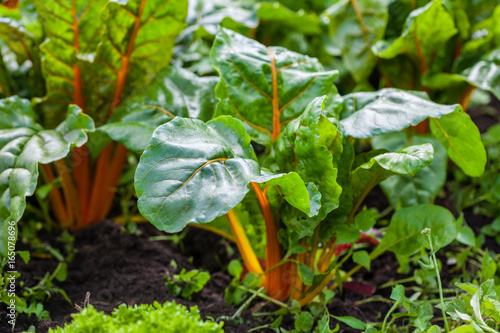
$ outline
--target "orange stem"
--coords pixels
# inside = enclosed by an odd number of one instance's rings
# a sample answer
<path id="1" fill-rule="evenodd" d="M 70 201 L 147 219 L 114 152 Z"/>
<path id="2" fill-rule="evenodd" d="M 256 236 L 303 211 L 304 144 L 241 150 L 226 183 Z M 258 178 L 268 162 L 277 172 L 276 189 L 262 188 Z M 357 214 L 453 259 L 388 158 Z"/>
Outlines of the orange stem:
<path id="1" fill-rule="evenodd" d="M 477 88 L 471 85 L 469 83 L 459 98 L 459 104 L 461 104 L 465 112 L 467 112 L 472 96 L 472 95 L 475 90 Z"/>
<path id="2" fill-rule="evenodd" d="M 141 3 L 138 14 L 135 19 L 134 26 L 128 46 L 125 55 L 122 56 L 122 62 L 120 70 L 118 73 L 118 78 L 114 96 L 108 117 L 109 118 L 111 117 L 115 108 L 120 104 L 130 64 L 130 60 L 134 49 L 135 40 L 139 32 L 140 28 L 141 19 L 145 6 L 147 0 L 142 0 Z"/>
<path id="3" fill-rule="evenodd" d="M 88 215 L 86 219 L 86 224 L 93 222 L 97 222 L 105 218 L 111 206 L 119 179 L 125 162 L 127 150 L 123 147 L 118 146 L 111 162 L 111 143 L 102 152 L 98 159 L 92 192 L 88 210 Z M 146 4 L 146 0 L 142 0 L 140 5 L 138 14 L 135 18 L 134 26 L 132 32 L 127 48 L 126 53 L 121 57 L 122 63 L 118 73 L 115 91 L 108 116 L 109 119 L 113 114 L 114 110 L 120 103 L 125 86 L 130 64 L 131 57 L 134 50 L 135 41 L 140 29 L 141 18 Z M 108 168 L 111 163 L 111 169 Z"/>
<path id="4" fill-rule="evenodd" d="M 273 127 L 272 134 L 272 142 L 279 136 L 281 130 L 280 115 L 279 101 L 278 90 L 277 76 L 277 72 L 274 55 L 271 50 L 267 49 L 271 57 L 272 84 L 273 88 L 273 96 L 272 100 L 273 116 L 272 123 Z"/>
<path id="5" fill-rule="evenodd" d="M 60 190 L 57 188 L 53 187 L 50 194 L 50 200 L 51 206 L 55 216 L 59 223 L 63 224 L 67 222 L 67 214 Z M 49 164 L 41 164 L 43 172 L 42 174 L 44 177 L 46 182 L 54 185 L 55 177 L 52 168 Z"/>
<path id="6" fill-rule="evenodd" d="M 103 220 L 107 215 L 111 207 L 118 185 L 125 163 L 127 156 L 128 150 L 124 146 L 119 143 L 117 143 L 115 147 L 114 155 L 113 155 L 106 179 L 107 183 L 106 187 L 103 189 L 104 193 L 104 201 L 101 203 L 100 210 L 97 221 Z"/>
<path id="7" fill-rule="evenodd" d="M 73 173 L 76 185 L 78 191 L 78 195 L 80 210 L 85 217 L 87 213 L 89 201 L 90 187 L 90 159 L 89 157 L 90 153 L 86 144 L 81 147 L 73 149 L 72 161 L 73 165 Z"/>
<path id="8" fill-rule="evenodd" d="M 106 179 L 110 161 L 111 152 L 112 144 L 108 144 L 102 151 L 97 160 L 96 172 L 94 176 L 94 180 L 91 192 L 90 200 L 87 214 L 84 221 L 84 226 L 88 226 L 91 222 L 95 222 L 98 220 L 99 212 L 99 208 L 103 201 L 103 196 L 105 192 L 102 187 L 106 185 Z"/>
<path id="9" fill-rule="evenodd" d="M 66 164 L 65 160 L 59 160 L 53 163 L 55 165 L 62 183 L 63 193 L 65 199 L 67 214 L 67 223 L 70 224 L 64 227 L 74 228 L 82 225 L 82 216 L 79 205 L 77 192 L 69 169 Z"/>
<path id="10" fill-rule="evenodd" d="M 251 185 L 256 194 L 266 225 L 266 239 L 267 243 L 266 248 L 266 267 L 267 271 L 266 275 L 267 283 L 266 287 L 269 296 L 279 300 L 283 299 L 286 295 L 287 289 L 286 291 L 281 280 L 282 276 L 282 266 L 277 266 L 281 261 L 281 250 L 278 238 L 278 232 L 272 212 L 265 194 L 256 183 L 252 182 Z"/>

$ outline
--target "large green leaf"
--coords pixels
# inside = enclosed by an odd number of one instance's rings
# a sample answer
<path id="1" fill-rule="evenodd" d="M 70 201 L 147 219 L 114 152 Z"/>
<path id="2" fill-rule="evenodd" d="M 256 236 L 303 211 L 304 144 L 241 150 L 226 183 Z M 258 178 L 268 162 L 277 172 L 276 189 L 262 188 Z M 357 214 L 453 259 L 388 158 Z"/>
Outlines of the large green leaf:
<path id="1" fill-rule="evenodd" d="M 390 59 L 400 54 L 408 54 L 419 59 L 422 71 L 425 73 L 430 66 L 433 58 L 438 50 L 443 47 L 450 38 L 457 33 L 454 21 L 452 17 L 445 8 L 443 4 L 443 0 L 433 0 L 426 6 L 412 11 L 405 24 L 404 30 L 401 36 L 393 41 L 381 41 L 374 45 L 373 52 L 381 58 Z"/>
<path id="2" fill-rule="evenodd" d="M 16 97 L 0 100 L 0 241 L 0 255 L 5 256 L 7 249 L 7 226 L 10 221 L 18 222 L 22 216 L 26 205 L 25 198 L 33 194 L 36 186 L 38 175 L 38 163 L 46 164 L 66 157 L 72 147 L 83 145 L 86 141 L 86 132 L 94 130 L 94 124 L 91 118 L 81 113 L 80 109 L 75 106 L 69 106 L 66 120 L 59 125 L 55 130 L 46 130 L 40 125 L 36 123 L 35 114 L 29 101 Z"/>
<path id="3" fill-rule="evenodd" d="M 380 185 L 394 208 L 407 207 L 419 204 L 431 204 L 445 183 L 448 160 L 446 150 L 438 140 L 433 137 L 428 135 L 424 136 L 413 134 L 411 140 L 412 144 L 419 145 L 427 143 L 431 143 L 434 148 L 433 160 L 430 164 L 419 171 L 413 176 L 396 175 L 385 180 Z M 372 146 L 376 149 L 386 149 L 392 151 L 396 151 L 405 147 L 408 143 L 408 137 L 407 133 L 389 133 L 372 138 Z"/>
<path id="4" fill-rule="evenodd" d="M 352 173 L 353 201 L 355 202 L 376 185 L 382 181 L 394 175 L 408 175 L 412 176 L 431 162 L 433 158 L 433 148 L 431 144 L 424 144 L 422 145 L 406 147 L 398 152 L 388 152 L 368 157 L 366 162 L 358 166 Z"/>
<path id="5" fill-rule="evenodd" d="M 233 116 L 243 121 L 248 132 L 254 141 L 263 144 L 268 145 L 277 138 L 283 125 L 299 116 L 314 97 L 325 95 L 336 98 L 337 92 L 332 80 L 338 75 L 336 71 L 325 71 L 321 65 L 316 59 L 292 52 L 280 47 L 271 47 L 267 48 L 262 44 L 226 29 L 221 29 L 215 40 L 211 54 L 211 59 L 214 66 L 220 73 L 221 81 L 216 88 L 216 96 L 220 101 L 217 106 L 216 115 L 224 114 Z M 330 106 L 335 107 L 334 99 Z"/>
<path id="6" fill-rule="evenodd" d="M 296 119 L 287 124 L 282 133 L 275 142 L 274 149 L 276 153 L 276 163 L 280 172 L 297 172 L 305 182 L 314 184 L 321 195 L 321 206 L 319 214 L 310 219 L 304 218 L 303 214 L 297 214 L 293 211 L 283 211 L 285 223 L 296 226 L 305 224 L 307 226 L 300 232 L 311 233 L 316 225 L 331 211 L 339 206 L 339 200 L 342 190 L 337 181 L 338 168 L 337 163 L 343 151 L 343 136 L 339 129 L 324 115 L 324 107 L 325 97 L 318 97 L 311 102 L 303 113 Z"/>
<path id="7" fill-rule="evenodd" d="M 471 67 L 463 71 L 461 75 L 464 77 L 467 82 L 479 88 L 490 92 L 500 99 L 500 48 L 499 48 L 486 55 L 478 62 Z"/>
<path id="8" fill-rule="evenodd" d="M 479 130 L 471 119 L 469 115 L 465 113 L 461 107 L 460 107 L 452 113 L 445 115 L 438 119 L 434 118 L 430 119 L 430 128 L 435 137 L 443 144 L 447 151 L 450 158 L 468 175 L 474 177 L 480 176 L 484 172 L 486 163 L 486 151 L 482 142 Z"/>
<path id="9" fill-rule="evenodd" d="M 327 44 L 328 50 L 330 42 L 334 49 L 338 49 L 348 70 L 358 82 L 366 80 L 372 72 L 376 62 L 376 58 L 372 52 L 371 47 L 383 37 L 388 19 L 388 6 L 390 1 L 386 0 L 342 0 L 337 2 L 324 12 L 330 17 L 329 35 L 323 39 Z"/>
<path id="10" fill-rule="evenodd" d="M 52 107 L 56 105 L 62 110 L 66 109 L 68 104 L 75 103 L 81 103 L 93 93 L 95 87 L 83 83 L 90 81 L 92 74 L 89 70 L 89 63 L 87 55 L 95 52 L 100 40 L 99 36 L 104 28 L 103 22 L 99 19 L 99 13 L 107 2 L 106 0 L 87 1 L 83 0 L 37 0 L 35 4 L 38 12 L 43 21 L 44 29 L 47 39 L 40 47 L 43 54 L 43 70 L 47 85 L 47 95 L 44 100 L 51 103 Z"/>
<path id="11" fill-rule="evenodd" d="M 115 110 L 113 116 L 108 123 L 98 128 L 98 132 L 104 132 L 113 140 L 120 142 L 132 151 L 143 151 L 151 137 L 154 130 L 160 125 L 170 120 L 175 116 L 194 118 L 207 121 L 212 118 L 216 104 L 214 89 L 218 81 L 218 77 L 199 77 L 184 69 L 176 67 L 170 67 L 160 71 L 148 85 L 142 88 L 137 88 L 125 102 Z"/>
<path id="12" fill-rule="evenodd" d="M 344 108 L 341 117 L 341 123 L 345 135 L 349 135 L 358 138 L 368 138 L 377 135 L 389 132 L 396 132 L 412 125 L 416 125 L 428 117 L 438 118 L 451 113 L 461 107 L 457 104 L 453 105 L 441 105 L 428 100 L 425 93 L 413 92 L 409 92 L 392 88 L 388 88 L 373 92 L 366 92 L 354 93 L 343 96 L 344 100 Z"/>
<path id="13" fill-rule="evenodd" d="M 109 1 L 100 14 L 105 26 L 93 65 L 97 78 L 93 84 L 98 96 L 104 99 L 106 103 L 118 104 L 122 97 L 114 94 L 120 92 L 130 95 L 132 87 L 147 83 L 151 76 L 169 64 L 176 36 L 180 33 L 185 24 L 185 20 L 187 13 L 187 1 L 181 0 L 129 0 L 125 1 Z M 109 105 L 105 104 L 105 110 L 109 112 Z"/>
<path id="14" fill-rule="evenodd" d="M 456 238 L 458 231 L 457 223 L 450 211 L 445 208 L 434 205 L 418 205 L 401 209 L 393 215 L 388 229 L 380 244 L 374 252 L 377 256 L 388 250 L 402 256 L 409 256 L 417 252 L 423 245 L 423 237 L 421 232 L 426 228 L 431 229 L 432 236 L 437 236 L 441 241 L 440 247 L 443 247 L 449 244 Z"/>
<path id="15" fill-rule="evenodd" d="M 199 120 L 177 117 L 169 123 L 162 125 L 156 129 L 150 142 L 142 156 L 136 172 L 135 185 L 139 199 L 138 206 L 142 214 L 159 229 L 170 232 L 181 231 L 189 222 L 198 223 L 208 222 L 226 213 L 240 202 L 249 190 L 248 185 L 251 182 L 261 183 L 272 180 L 271 185 L 280 185 L 276 178 L 282 178 L 285 197 L 290 203 L 297 203 L 300 208 L 307 207 L 309 199 L 305 185 L 297 176 L 286 174 L 272 174 L 262 172 L 254 154 L 250 137 L 246 134 L 243 123 L 231 117 L 223 116 L 206 123 Z M 301 196 L 301 198 L 291 198 L 294 196 Z"/>

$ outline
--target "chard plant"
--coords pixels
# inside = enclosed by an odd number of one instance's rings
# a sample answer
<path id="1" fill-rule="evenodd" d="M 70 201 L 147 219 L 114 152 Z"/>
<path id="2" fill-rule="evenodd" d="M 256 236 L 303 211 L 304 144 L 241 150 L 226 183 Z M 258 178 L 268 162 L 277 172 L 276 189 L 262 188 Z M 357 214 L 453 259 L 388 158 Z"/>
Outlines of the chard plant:
<path id="1" fill-rule="evenodd" d="M 168 232 L 179 232 L 189 223 L 209 223 L 214 228 L 222 228 L 220 217 L 225 216 L 247 270 L 257 275 L 270 296 L 278 300 L 297 300 L 302 307 L 312 302 L 329 284 L 340 270 L 342 251 L 355 242 L 364 241 L 375 245 L 373 252 L 356 251 L 353 256 L 359 265 L 341 277 L 346 279 L 362 267 L 369 267 L 369 262 L 389 249 L 401 257 L 412 255 L 422 247 L 421 230 L 428 227 L 435 234 L 444 234 L 443 247 L 456 238 L 458 223 L 446 208 L 429 204 L 412 206 L 396 211 L 382 240 L 366 234 L 376 223 L 378 214 L 370 210 L 360 210 L 364 199 L 373 187 L 394 175 L 412 176 L 432 162 L 435 148 L 429 143 L 408 146 L 394 151 L 379 149 L 355 154 L 354 143 L 358 140 L 392 132 L 399 132 L 430 118 L 432 133 L 454 162 L 467 172 L 480 174 L 484 170 L 485 154 L 477 128 L 459 105 L 440 105 L 430 101 L 425 94 L 394 89 L 340 96 L 333 82 L 338 72 L 325 70 L 316 59 L 293 52 L 281 47 L 268 47 L 227 29 L 220 29 L 210 53 L 212 63 L 221 76 L 215 90 L 218 101 L 214 119 L 206 122 L 196 119 L 177 117 L 156 129 L 140 160 L 135 177 L 139 211 L 158 228 Z M 266 262 L 262 266 L 257 254 L 263 254 Z M 258 233 L 259 226 L 265 230 L 261 240 Z"/>
<path id="2" fill-rule="evenodd" d="M 213 89 L 217 81 L 214 77 L 201 78 L 181 68 L 169 67 L 176 36 L 184 29 L 187 10 L 187 0 L 177 0 L 166 2 L 153 0 L 107 1 L 52 1 L 9 3 L 9 8 L 0 5 L 0 45 L 3 57 L 0 63 L 0 154 L 0 257 L 7 257 L 8 222 L 19 222 L 25 209 L 27 196 L 34 194 L 40 172 L 42 184 L 50 189 L 49 199 L 52 215 L 62 228 L 76 230 L 103 220 L 109 212 L 129 151 L 136 152 L 142 150 L 156 127 L 178 115 L 208 120 L 212 117 L 215 100 Z"/>

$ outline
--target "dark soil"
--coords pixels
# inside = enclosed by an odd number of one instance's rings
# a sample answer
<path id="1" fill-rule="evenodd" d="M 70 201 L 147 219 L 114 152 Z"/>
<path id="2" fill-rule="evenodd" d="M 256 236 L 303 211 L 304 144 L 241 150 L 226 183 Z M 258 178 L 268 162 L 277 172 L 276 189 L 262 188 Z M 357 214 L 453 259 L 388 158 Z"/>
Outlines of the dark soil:
<path id="1" fill-rule="evenodd" d="M 124 232 L 122 227 L 107 220 L 77 233 L 74 245 L 78 252 L 68 266 L 68 275 L 65 282 L 56 282 L 57 286 L 65 290 L 72 302 L 82 306 L 86 292 L 90 292 L 90 302 L 99 310 L 109 313 L 120 304 L 124 303 L 128 305 L 158 302 L 163 302 L 174 299 L 165 286 L 163 278 L 167 270 L 174 275 L 184 267 L 188 270 L 203 267 L 211 272 L 211 279 L 200 294 L 194 295 L 191 302 L 178 298 L 174 300 L 189 307 L 197 305 L 204 317 L 210 316 L 214 318 L 233 315 L 237 311 L 237 307 L 227 306 L 224 301 L 224 290 L 231 280 L 228 274 L 219 272 L 224 268 L 218 263 L 227 263 L 229 259 L 226 252 L 226 241 L 215 235 L 202 230 L 191 229 L 183 242 L 185 247 L 183 255 L 179 247 L 170 241 L 152 241 L 147 238 L 163 234 L 149 224 L 139 225 L 140 235 L 134 235 Z M 357 306 L 355 302 L 366 297 L 350 291 L 346 291 L 335 299 L 329 308 L 331 314 L 339 316 L 354 316 L 367 321 L 375 321 L 389 309 L 385 304 L 374 302 Z M 37 327 L 37 332 L 46 332 L 49 327 L 53 328 L 71 320 L 71 314 L 77 312 L 73 304 L 69 304 L 61 295 L 57 294 L 44 304 L 46 310 L 50 311 L 50 319 L 38 323 L 35 317 L 28 318 L 24 315 L 19 316 L 15 332 L 21 332 L 28 329 L 31 324 Z M 392 274 L 397 266 L 395 258 L 391 255 L 387 255 L 374 262 L 372 272 L 359 273 L 354 279 L 377 285 L 387 282 L 389 277 L 395 279 L 403 277 Z M 52 272 L 59 262 L 54 258 L 45 259 L 33 257 L 28 266 L 18 262 L 18 270 L 23 273 L 21 279 L 27 287 L 36 285 L 47 271 Z M 267 323 L 254 320 L 249 310 L 243 314 L 243 323 L 235 323 L 225 320 L 224 328 L 226 332 L 245 332 L 249 329 Z M 51 243 L 55 247 L 59 245 L 51 235 L 45 240 L 42 235 L 42 241 Z M 275 306 L 267 305 L 258 310 L 267 312 L 277 310 Z M 0 332 L 10 332 L 8 327 L 4 321 L 0 324 Z M 5 318 L 5 307 L 1 306 L 0 317 Z M 293 328 L 293 320 L 289 318 L 289 328 Z M 171 264 L 172 260 L 178 264 L 176 270 Z"/>
<path id="2" fill-rule="evenodd" d="M 175 298 L 176 302 L 189 306 L 198 306 L 203 316 L 216 318 L 233 315 L 238 309 L 234 306 L 227 307 L 224 301 L 224 290 L 231 280 L 230 276 L 223 272 L 223 265 L 229 261 L 226 250 L 227 242 L 214 234 L 199 229 L 190 229 L 183 241 L 184 251 L 170 241 L 151 241 L 149 237 L 163 234 L 149 224 L 139 225 L 140 236 L 124 232 L 123 226 L 106 221 L 77 233 L 74 245 L 78 252 L 68 266 L 68 276 L 65 282 L 56 283 L 65 290 L 72 302 L 82 306 L 87 291 L 91 293 L 90 302 L 99 310 L 109 313 L 120 304 L 124 303 L 128 305 L 158 302 L 163 302 L 174 299 L 165 286 L 163 277 L 167 271 L 175 275 L 181 268 L 192 269 L 202 267 L 211 272 L 211 279 L 201 293 L 195 295 L 191 301 Z M 358 305 L 357 302 L 367 297 L 347 289 L 341 294 L 337 295 L 329 308 L 330 313 L 337 316 L 353 316 L 365 321 L 382 321 L 381 317 L 389 310 L 389 304 L 382 302 L 371 302 Z M 71 314 L 77 312 L 73 304 L 69 304 L 61 295 L 57 294 L 43 305 L 50 313 L 50 319 L 38 323 L 34 316 L 28 319 L 24 314 L 18 318 L 15 332 L 21 332 L 28 329 L 31 324 L 37 327 L 37 332 L 46 332 L 49 327 L 53 328 L 71 320 Z M 391 254 L 387 254 L 373 261 L 371 272 L 362 269 L 353 280 L 379 286 L 389 281 L 406 277 L 395 273 L 398 267 L 395 257 Z M 29 265 L 19 264 L 18 270 L 22 272 L 21 280 L 28 286 L 35 286 L 47 271 L 53 271 L 59 262 L 55 258 L 45 259 L 33 257 Z M 252 328 L 270 322 L 254 320 L 250 311 L 244 311 L 242 323 L 236 323 L 226 320 L 224 326 L 226 332 L 245 332 Z M 256 304 L 262 313 L 278 309 L 271 305 Z M 376 291 L 378 295 L 389 298 L 391 287 Z M 284 318 L 283 326 L 289 329 L 293 328 L 293 318 Z M 42 241 L 58 245 L 53 236 L 42 237 Z M 0 325 L 0 332 L 9 332 L 8 326 L 3 321 Z M 342 332 L 358 332 L 342 324 Z M 0 316 L 5 319 L 5 307 L 1 307 Z M 176 262 L 177 269 L 171 265 L 172 260 Z M 331 323 L 332 329 L 336 323 L 333 319 Z M 448 275 L 446 269 L 442 275 Z"/>

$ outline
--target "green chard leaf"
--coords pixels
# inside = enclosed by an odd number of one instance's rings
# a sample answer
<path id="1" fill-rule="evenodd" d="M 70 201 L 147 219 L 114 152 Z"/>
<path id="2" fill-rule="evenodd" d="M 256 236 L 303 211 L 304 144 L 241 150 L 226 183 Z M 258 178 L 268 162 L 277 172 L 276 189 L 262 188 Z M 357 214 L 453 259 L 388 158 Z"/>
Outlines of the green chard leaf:
<path id="1" fill-rule="evenodd" d="M 214 42 L 211 54 L 211 60 L 214 66 L 220 74 L 221 80 L 216 89 L 216 97 L 221 101 L 217 104 L 216 115 L 230 115 L 243 121 L 248 132 L 254 141 L 269 146 L 279 135 L 283 125 L 299 116 L 314 97 L 325 95 L 329 96 L 334 99 L 329 106 L 329 111 L 336 107 L 337 89 L 333 83 L 338 71 L 324 71 L 323 67 L 316 59 L 292 52 L 280 47 L 271 47 L 267 48 L 262 44 L 226 29 L 221 29 Z"/>
<path id="2" fill-rule="evenodd" d="M 99 17 L 99 13 L 107 2 L 106 0 L 87 1 L 83 0 L 72 1 L 68 0 L 37 0 L 35 3 L 37 11 L 42 19 L 47 38 L 40 48 L 43 55 L 43 70 L 47 85 L 47 94 L 43 101 L 62 110 L 66 109 L 68 104 L 74 103 L 79 104 L 83 109 L 84 100 L 91 97 L 94 88 L 90 85 L 84 85 L 83 82 L 89 82 L 91 78 L 89 55 L 96 52 L 99 41 L 99 37 L 104 27 L 103 23 Z"/>
<path id="3" fill-rule="evenodd" d="M 454 112 L 445 115 L 438 119 L 434 118 L 430 118 L 430 129 L 432 133 L 443 145 L 446 149 L 449 157 L 468 175 L 472 177 L 480 176 L 484 172 L 486 163 L 486 151 L 482 142 L 480 133 L 477 127 L 471 119 L 469 115 L 465 113 L 460 106 Z"/>
<path id="4" fill-rule="evenodd" d="M 388 198 L 393 208 L 407 207 L 419 204 L 431 204 L 445 183 L 447 171 L 447 162 L 448 160 L 446 150 L 438 140 L 429 135 L 423 136 L 414 133 L 411 138 L 412 144 L 419 145 L 430 143 L 434 149 L 434 156 L 433 160 L 430 164 L 419 171 L 413 176 L 396 175 L 387 179 L 380 183 L 382 189 Z M 388 133 L 376 137 L 372 139 L 372 147 L 376 149 L 386 149 L 390 151 L 396 151 L 405 147 L 408 143 L 408 133 Z"/>
<path id="5" fill-rule="evenodd" d="M 377 256 L 388 250 L 402 256 L 409 256 L 419 251 L 424 245 L 424 240 L 421 233 L 425 228 L 430 228 L 433 235 L 444 235 L 442 247 L 446 246 L 456 238 L 458 231 L 458 226 L 453 216 L 449 210 L 440 206 L 432 205 L 417 205 L 398 210 L 393 216 L 390 224 L 384 237 L 379 245 L 374 251 Z"/>
<path id="6" fill-rule="evenodd" d="M 147 83 L 153 74 L 168 66 L 171 58 L 175 39 L 184 27 L 187 13 L 187 2 L 183 0 L 172 0 L 168 1 L 156 0 L 130 0 L 126 1 L 109 1 L 100 13 L 100 17 L 105 26 L 92 66 L 93 71 L 96 75 L 96 79 L 91 83 L 94 89 L 98 91 L 98 96 L 106 101 L 100 107 L 109 110 L 109 104 L 116 106 L 120 101 L 122 94 L 116 94 L 120 92 L 128 96 L 135 87 L 129 82 L 138 82 Z M 123 80 L 126 74 L 127 81 Z"/>
<path id="7" fill-rule="evenodd" d="M 394 175 L 408 175 L 412 176 L 420 170 L 431 163 L 434 151 L 431 144 L 425 144 L 421 145 L 407 147 L 395 153 L 388 152 L 369 157 L 368 161 L 358 166 L 352 173 L 353 195 L 354 202 L 360 199 L 363 193 L 370 190 L 376 185 L 386 179 Z M 376 150 L 374 153 L 378 153 Z"/>
<path id="8" fill-rule="evenodd" d="M 400 131 L 407 127 L 416 125 L 428 117 L 439 118 L 444 115 L 449 114 L 460 108 L 459 104 L 451 105 L 441 105 L 428 100 L 426 94 L 421 92 L 413 92 L 390 88 L 386 88 L 375 92 L 366 92 L 354 93 L 343 96 L 344 101 L 340 124 L 342 125 L 344 134 L 358 138 L 367 138 L 384 133 Z"/>
<path id="9" fill-rule="evenodd" d="M 149 144 L 141 157 L 135 176 L 135 185 L 138 197 L 138 207 L 142 214 L 161 230 L 172 232 L 180 231 L 189 223 L 207 223 L 226 213 L 240 202 L 249 190 L 249 182 L 264 183 L 271 180 L 270 185 L 278 185 L 285 194 L 284 198 L 290 203 L 306 209 L 309 201 L 308 192 L 304 183 L 295 174 L 272 174 L 261 170 L 251 146 L 251 139 L 240 121 L 229 116 L 221 116 L 205 124 L 199 120 L 177 117 L 172 121 L 157 128 Z"/>
<path id="10" fill-rule="evenodd" d="M 341 55 L 346 67 L 357 82 L 366 81 L 376 65 L 376 58 L 372 51 L 372 47 L 375 43 L 383 38 L 388 19 L 388 8 L 390 0 L 342 0 L 337 2 L 325 11 L 330 19 L 329 31 L 329 35 L 322 40 L 326 43 L 326 48 L 340 51 L 340 54 L 333 55 Z"/>
<path id="11" fill-rule="evenodd" d="M 479 88 L 490 92 L 500 99 L 500 47 L 486 55 L 471 67 L 464 70 L 461 75 L 467 82 Z"/>
<path id="12" fill-rule="evenodd" d="M 275 141 L 274 148 L 276 155 L 276 163 L 280 172 L 296 171 L 306 183 L 312 183 L 317 189 L 321 195 L 321 207 L 318 214 L 311 218 L 307 218 L 295 210 L 284 209 L 282 216 L 285 223 L 298 229 L 300 238 L 313 232 L 318 223 L 331 211 L 339 206 L 339 200 L 342 190 L 336 180 L 338 172 L 337 163 L 341 156 L 343 149 L 343 137 L 338 127 L 325 116 L 324 103 L 327 97 L 318 97 L 311 102 L 303 113 L 296 119 L 287 124 L 280 136 Z"/>
<path id="13" fill-rule="evenodd" d="M 402 35 L 393 41 L 381 41 L 374 45 L 373 52 L 378 56 L 385 59 L 390 59 L 395 57 L 400 54 L 408 54 L 415 57 L 419 60 L 422 71 L 426 73 L 431 64 L 432 59 L 437 51 L 444 46 L 449 39 L 457 33 L 454 21 L 452 17 L 443 4 L 443 0 L 433 0 L 424 7 L 412 11 L 407 19 Z"/>
<path id="14" fill-rule="evenodd" d="M 169 121 L 176 116 L 200 119 L 206 122 L 212 118 L 216 103 L 214 91 L 216 85 L 219 81 L 217 77 L 200 77 L 184 69 L 173 66 L 160 71 L 148 85 L 136 88 L 131 96 L 115 110 L 113 116 L 108 123 L 98 128 L 98 132 L 104 132 L 112 139 L 125 145 L 130 151 L 143 151 L 151 137 L 154 130 L 160 125 Z"/>
<path id="15" fill-rule="evenodd" d="M 75 106 L 69 107 L 66 119 L 54 130 L 48 130 L 36 123 L 35 114 L 29 101 L 16 97 L 0 100 L 0 224 L 0 255 L 5 256 L 7 252 L 7 224 L 12 221 L 17 222 L 21 219 L 26 205 L 26 197 L 34 194 L 38 176 L 38 163 L 47 164 L 66 157 L 72 147 L 83 145 L 86 141 L 86 133 L 94 130 L 94 124 L 91 118 L 83 114 L 79 108 Z"/>

